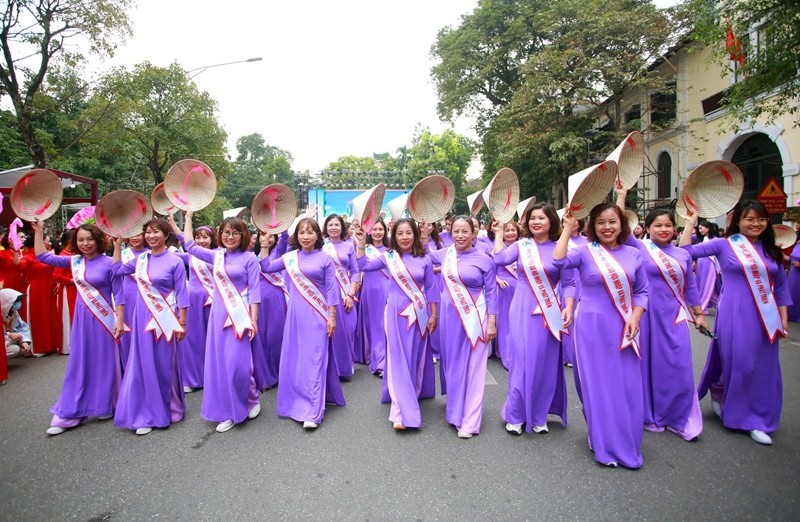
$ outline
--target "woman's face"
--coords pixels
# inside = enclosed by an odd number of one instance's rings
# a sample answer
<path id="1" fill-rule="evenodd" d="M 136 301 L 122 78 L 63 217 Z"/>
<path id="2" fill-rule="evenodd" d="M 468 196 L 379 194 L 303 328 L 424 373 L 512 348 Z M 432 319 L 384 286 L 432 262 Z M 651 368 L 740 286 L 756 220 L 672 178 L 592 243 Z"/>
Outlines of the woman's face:
<path id="1" fill-rule="evenodd" d="M 326 226 L 326 232 L 328 237 L 332 240 L 338 240 L 341 238 L 342 228 L 339 219 L 334 219 L 329 220 Z"/>
<path id="2" fill-rule="evenodd" d="M 766 229 L 769 224 L 769 220 L 767 217 L 763 217 L 753 210 L 750 210 L 742 216 L 739 222 L 739 229 L 742 234 L 749 239 L 754 240 L 758 238 Z"/>
<path id="3" fill-rule="evenodd" d="M 145 244 L 145 234 L 138 234 L 138 235 L 131 237 L 126 240 L 130 248 L 134 250 L 140 250 L 144 248 Z"/>
<path id="4" fill-rule="evenodd" d="M 633 232 L 634 234 L 637 238 L 642 236 L 643 232 L 642 226 L 638 224 L 634 227 Z"/>
<path id="5" fill-rule="evenodd" d="M 607 247 L 616 246 L 619 235 L 621 231 L 621 222 L 619 217 L 615 211 L 609 208 L 602 212 L 595 221 L 594 225 L 595 233 L 600 243 Z"/>
<path id="6" fill-rule="evenodd" d="M 237 249 L 240 247 L 242 240 L 242 236 L 241 232 L 235 230 L 227 224 L 223 228 L 221 234 L 223 245 L 227 250 L 232 251 Z"/>
<path id="7" fill-rule="evenodd" d="M 504 225 L 503 234 L 503 238 L 504 242 L 508 243 L 512 243 L 518 240 L 518 230 L 514 223 L 510 222 Z"/>
<path id="8" fill-rule="evenodd" d="M 534 238 L 539 239 L 549 237 L 549 234 L 551 226 L 550 221 L 542 208 L 532 210 L 528 220 L 528 226 L 530 231 Z"/>
<path id="9" fill-rule="evenodd" d="M 453 223 L 451 232 L 454 244 L 459 251 L 465 251 L 471 248 L 475 235 L 470 227 L 470 223 L 460 218 Z"/>
<path id="10" fill-rule="evenodd" d="M 385 230 L 384 226 L 380 223 L 376 223 L 373 227 L 370 235 L 374 244 L 381 244 L 385 236 Z"/>
<path id="11" fill-rule="evenodd" d="M 83 255 L 90 258 L 98 254 L 98 245 L 93 235 L 89 231 L 82 229 L 78 229 L 76 237 L 76 244 L 79 252 Z"/>
<path id="12" fill-rule="evenodd" d="M 297 238 L 301 248 L 303 251 L 310 252 L 314 250 L 317 242 L 317 234 L 313 228 L 309 223 L 302 223 L 298 229 L 298 234 Z"/>
<path id="13" fill-rule="evenodd" d="M 205 230 L 201 230 L 196 232 L 194 237 L 195 243 L 199 246 L 207 249 L 211 247 L 212 241 L 211 235 Z"/>
<path id="14" fill-rule="evenodd" d="M 656 218 L 653 221 L 647 229 L 651 240 L 658 244 L 663 246 L 669 243 L 674 238 L 674 226 L 671 219 L 668 215 L 661 215 Z"/>
<path id="15" fill-rule="evenodd" d="M 144 234 L 145 241 L 152 251 L 157 252 L 163 250 L 165 247 L 166 236 L 160 227 L 148 226 Z"/>
<path id="16" fill-rule="evenodd" d="M 709 228 L 704 225 L 699 225 L 698 228 L 699 232 L 704 236 L 707 236 L 709 231 Z"/>
<path id="17" fill-rule="evenodd" d="M 413 231 L 410 224 L 404 222 L 398 225 L 395 230 L 395 239 L 401 252 L 408 253 L 412 250 L 414 239 Z"/>
<path id="18" fill-rule="evenodd" d="M 51 237 L 46 235 L 45 235 L 43 239 L 44 241 L 44 245 L 47 251 L 52 250 L 52 244 Z"/>

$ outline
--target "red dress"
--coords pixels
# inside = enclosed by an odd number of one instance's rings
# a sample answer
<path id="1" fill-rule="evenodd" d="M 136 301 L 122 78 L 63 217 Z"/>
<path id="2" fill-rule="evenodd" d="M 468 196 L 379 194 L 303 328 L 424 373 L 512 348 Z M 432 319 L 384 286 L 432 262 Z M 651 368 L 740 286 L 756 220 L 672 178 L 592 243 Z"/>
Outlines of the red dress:
<path id="1" fill-rule="evenodd" d="M 56 285 L 56 304 L 59 317 L 59 325 L 58 348 L 60 354 L 69 354 L 69 342 L 72 320 L 74 313 L 77 294 L 77 290 L 74 284 L 71 268 L 63 268 L 59 267 L 54 269 L 53 278 Z M 68 257 L 74 254 L 65 248 L 58 255 Z"/>
<path id="2" fill-rule="evenodd" d="M 44 354 L 57 351 L 60 334 L 60 320 L 58 314 L 54 292 L 53 267 L 40 262 L 36 258 L 32 249 L 23 255 L 20 265 L 21 271 L 28 283 L 27 292 L 27 303 L 22 307 L 28 310 L 28 323 L 30 327 L 34 354 Z"/>

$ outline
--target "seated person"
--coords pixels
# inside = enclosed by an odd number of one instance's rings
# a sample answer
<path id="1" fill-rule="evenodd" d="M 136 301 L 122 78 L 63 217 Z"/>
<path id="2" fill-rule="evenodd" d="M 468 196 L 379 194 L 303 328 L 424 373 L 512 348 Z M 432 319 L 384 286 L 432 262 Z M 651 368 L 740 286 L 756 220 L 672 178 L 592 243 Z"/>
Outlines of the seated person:
<path id="1" fill-rule="evenodd" d="M 0 311 L 2 314 L 7 356 L 11 358 L 21 355 L 26 356 L 30 355 L 32 346 L 31 333 L 29 326 L 20 317 L 18 311 L 21 307 L 24 295 L 18 291 L 8 288 L 4 288 L 0 290 Z"/>

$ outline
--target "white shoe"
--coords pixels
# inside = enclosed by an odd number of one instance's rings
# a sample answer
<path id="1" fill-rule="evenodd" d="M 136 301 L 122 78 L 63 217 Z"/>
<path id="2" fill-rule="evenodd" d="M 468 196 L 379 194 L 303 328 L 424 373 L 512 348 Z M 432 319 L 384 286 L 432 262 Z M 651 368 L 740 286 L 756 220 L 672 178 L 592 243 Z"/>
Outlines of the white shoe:
<path id="1" fill-rule="evenodd" d="M 318 427 L 318 423 L 311 421 L 308 420 L 303 423 L 303 428 L 308 429 L 315 429 Z"/>
<path id="2" fill-rule="evenodd" d="M 141 436 L 151 433 L 153 428 L 147 427 L 144 428 L 140 428 L 135 431 L 136 435 Z"/>
<path id="3" fill-rule="evenodd" d="M 108 420 L 112 418 L 113 418 L 114 414 L 108 414 L 110 415 L 106 415 L 97 417 L 99 421 L 100 420 Z"/>
<path id="4" fill-rule="evenodd" d="M 58 435 L 65 432 L 66 430 L 67 429 L 60 427 L 52 426 L 47 429 L 47 434 L 53 436 Z"/>
<path id="5" fill-rule="evenodd" d="M 189 394 L 187 393 L 191 393 L 195 391 L 195 388 L 187 386 L 184 386 L 183 389 L 184 393 Z"/>
<path id="6" fill-rule="evenodd" d="M 507 432 L 512 433 L 516 435 L 522 435 L 522 424 L 511 424 L 510 422 L 506 424 L 506 430 Z"/>
<path id="7" fill-rule="evenodd" d="M 232 420 L 229 420 L 222 422 L 217 425 L 216 430 L 219 433 L 223 433 L 229 430 L 234 426 L 234 422 Z"/>
<path id="8" fill-rule="evenodd" d="M 459 431 L 458 432 L 457 436 L 462 439 L 467 439 L 472 438 L 473 434 L 467 432 Z"/>
<path id="9" fill-rule="evenodd" d="M 612 462 L 605 463 L 605 466 L 612 468 L 616 468 L 618 467 L 618 463 L 614 461 L 610 461 Z"/>
<path id="10" fill-rule="evenodd" d="M 715 415 L 720 418 L 722 418 L 722 411 L 720 403 L 717 402 L 712 400 L 711 402 L 712 410 Z"/>
<path id="11" fill-rule="evenodd" d="M 550 431 L 546 423 L 545 425 L 539 426 L 532 426 L 532 429 L 534 433 L 547 433 Z"/>
<path id="12" fill-rule="evenodd" d="M 259 403 L 249 410 L 248 415 L 248 419 L 254 419 L 259 415 L 261 408 Z"/>
<path id="13" fill-rule="evenodd" d="M 756 442 L 760 444 L 767 445 L 771 445 L 772 441 L 771 437 L 766 433 L 760 430 L 751 430 L 750 433 L 750 437 Z"/>

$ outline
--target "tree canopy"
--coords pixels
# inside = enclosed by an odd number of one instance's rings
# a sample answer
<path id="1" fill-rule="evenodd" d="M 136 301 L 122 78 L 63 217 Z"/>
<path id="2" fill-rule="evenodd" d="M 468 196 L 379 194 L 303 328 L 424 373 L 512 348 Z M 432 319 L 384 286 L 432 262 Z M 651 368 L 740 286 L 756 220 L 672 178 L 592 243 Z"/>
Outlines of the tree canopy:
<path id="1" fill-rule="evenodd" d="M 292 163 L 293 159 L 292 155 L 287 151 L 266 143 L 261 134 L 255 133 L 239 138 L 236 143 L 237 157 L 233 166 L 233 171 L 227 180 L 225 187 L 221 190 L 221 194 L 229 201 L 232 207 L 250 206 L 254 197 L 264 186 L 274 183 L 280 183 L 291 186 L 293 179 Z"/>

